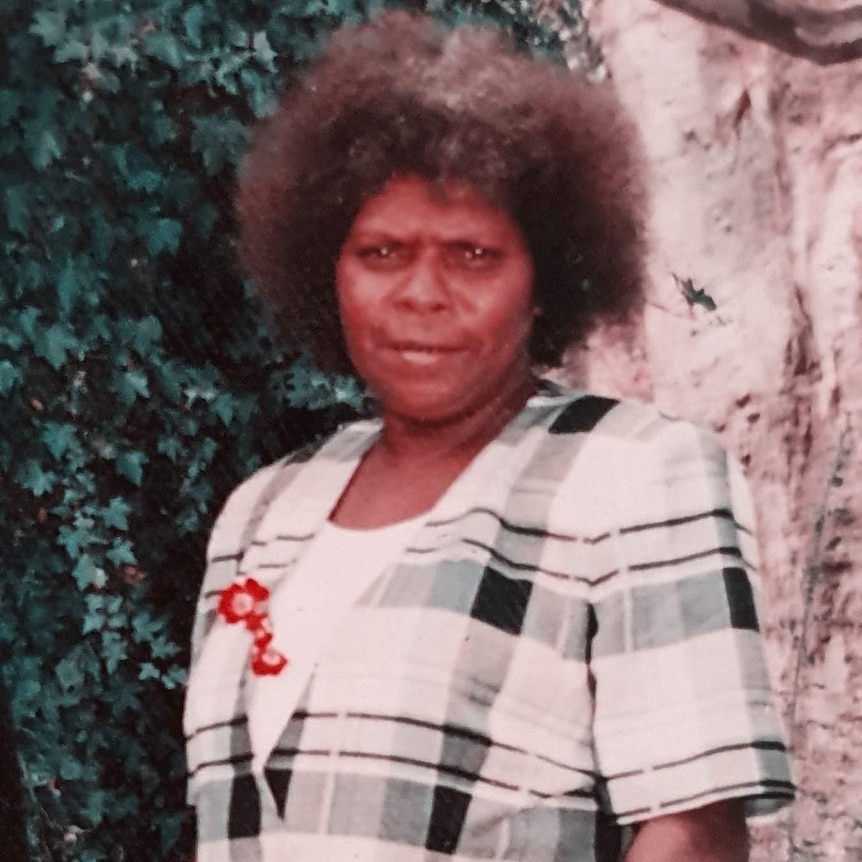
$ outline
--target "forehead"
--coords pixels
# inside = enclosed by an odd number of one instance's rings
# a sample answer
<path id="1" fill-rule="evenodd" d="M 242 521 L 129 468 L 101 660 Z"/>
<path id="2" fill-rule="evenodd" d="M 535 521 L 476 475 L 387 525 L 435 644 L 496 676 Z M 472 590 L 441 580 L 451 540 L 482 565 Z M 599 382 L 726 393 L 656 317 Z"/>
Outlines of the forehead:
<path id="1" fill-rule="evenodd" d="M 389 180 L 378 193 L 363 204 L 354 220 L 352 231 L 405 231 L 421 227 L 455 231 L 471 229 L 492 231 L 505 237 L 520 235 L 507 210 L 488 202 L 468 183 L 456 181 L 430 181 L 414 176 L 396 176 Z"/>

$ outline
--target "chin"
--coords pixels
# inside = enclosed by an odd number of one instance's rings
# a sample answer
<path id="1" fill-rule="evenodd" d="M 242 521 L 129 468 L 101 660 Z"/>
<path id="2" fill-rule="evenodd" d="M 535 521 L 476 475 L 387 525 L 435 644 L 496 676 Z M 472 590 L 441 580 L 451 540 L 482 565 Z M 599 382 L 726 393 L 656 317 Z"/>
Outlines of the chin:
<path id="1" fill-rule="evenodd" d="M 448 387 L 428 385 L 409 389 L 396 386 L 376 387 L 369 385 L 377 398 L 383 414 L 399 417 L 421 423 L 441 422 L 464 411 L 459 406 L 459 392 Z"/>
<path id="2" fill-rule="evenodd" d="M 416 424 L 430 425 L 441 424 L 460 415 L 467 411 L 460 410 L 448 399 L 440 401 L 434 400 L 418 400 L 393 399 L 381 402 L 384 414 L 406 420 Z"/>

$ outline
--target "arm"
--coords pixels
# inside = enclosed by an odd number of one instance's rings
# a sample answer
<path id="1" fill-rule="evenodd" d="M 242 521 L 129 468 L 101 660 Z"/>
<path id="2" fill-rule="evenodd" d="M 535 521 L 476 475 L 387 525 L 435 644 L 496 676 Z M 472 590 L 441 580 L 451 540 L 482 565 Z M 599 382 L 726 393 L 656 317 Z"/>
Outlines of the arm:
<path id="1" fill-rule="evenodd" d="M 635 838 L 625 858 L 625 862 L 746 862 L 749 858 L 749 843 L 742 805 L 739 800 L 726 800 L 688 811 L 663 816 L 642 822 L 636 827 Z"/>

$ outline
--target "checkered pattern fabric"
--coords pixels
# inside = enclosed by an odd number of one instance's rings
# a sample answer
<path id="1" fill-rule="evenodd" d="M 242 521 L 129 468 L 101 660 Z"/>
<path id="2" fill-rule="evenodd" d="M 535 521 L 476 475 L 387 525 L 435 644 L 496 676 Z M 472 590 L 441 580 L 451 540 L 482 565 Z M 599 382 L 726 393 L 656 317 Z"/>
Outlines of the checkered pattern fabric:
<path id="1" fill-rule="evenodd" d="M 740 472 L 710 433 L 641 405 L 545 387 L 455 483 L 420 526 L 400 559 L 359 599 L 323 655 L 265 768 L 253 770 L 244 701 L 248 634 L 214 619 L 218 593 L 241 571 L 271 586 L 287 576 L 337 500 L 359 459 L 380 430 L 374 421 L 349 425 L 311 456 L 274 465 L 253 476 L 232 495 L 213 531 L 195 630 L 186 717 L 190 800 L 198 808 L 199 862 L 270 860 L 409 862 L 507 860 L 538 862 L 602 862 L 619 858 L 622 827 L 636 821 L 733 797 L 745 798 L 749 813 L 768 813 L 793 797 L 786 753 L 767 678 L 756 612 L 756 550 L 751 531 L 751 507 Z M 209 663 L 217 638 L 236 638 Z"/>

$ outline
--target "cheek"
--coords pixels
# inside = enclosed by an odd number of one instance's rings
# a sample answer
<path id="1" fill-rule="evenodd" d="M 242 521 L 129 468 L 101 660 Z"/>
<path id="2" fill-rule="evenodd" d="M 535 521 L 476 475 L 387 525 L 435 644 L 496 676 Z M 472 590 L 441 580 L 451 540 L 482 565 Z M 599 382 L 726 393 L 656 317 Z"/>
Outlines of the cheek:
<path id="1" fill-rule="evenodd" d="M 363 299 L 359 290 L 359 285 L 347 265 L 340 264 L 336 270 L 336 296 L 339 315 L 345 335 L 350 341 L 360 337 L 367 326 L 369 315 L 369 303 Z"/>
<path id="2" fill-rule="evenodd" d="M 520 311 L 512 321 L 511 334 L 511 340 L 517 344 L 519 351 L 526 352 L 532 331 L 535 319 L 532 312 L 532 308 L 528 306 Z"/>
<path id="3" fill-rule="evenodd" d="M 370 338 L 370 324 L 367 318 L 365 309 L 356 304 L 341 304 L 340 311 L 341 325 L 347 350 L 354 361 L 368 350 Z"/>
<path id="4" fill-rule="evenodd" d="M 518 346 L 528 340 L 535 320 L 533 294 L 529 284 L 514 292 L 506 304 L 497 308 L 490 316 L 494 321 L 491 327 L 498 335 L 499 340 L 508 342 L 512 347 Z"/>

